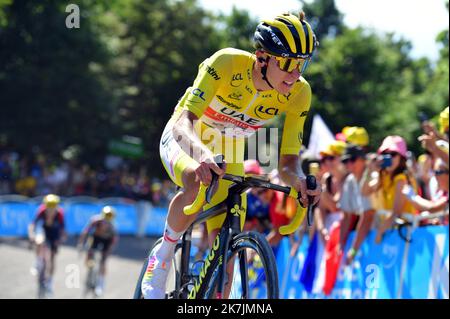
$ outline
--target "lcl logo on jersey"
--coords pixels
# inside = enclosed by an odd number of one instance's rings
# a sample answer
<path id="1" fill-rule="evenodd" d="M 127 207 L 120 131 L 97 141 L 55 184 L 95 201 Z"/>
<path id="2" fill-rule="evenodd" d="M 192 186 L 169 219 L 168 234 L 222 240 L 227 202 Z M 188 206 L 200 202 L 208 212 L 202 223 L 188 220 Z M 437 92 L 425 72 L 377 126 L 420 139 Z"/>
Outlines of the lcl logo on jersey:
<path id="1" fill-rule="evenodd" d="M 237 73 L 232 75 L 232 79 L 230 83 L 232 85 L 230 86 L 236 87 L 240 86 L 242 84 L 243 78 L 242 73 Z"/>
<path id="2" fill-rule="evenodd" d="M 205 101 L 204 94 L 206 93 L 198 88 L 196 88 L 192 90 L 191 94 L 193 94 L 193 95 L 198 97 L 204 101 Z"/>
<path id="3" fill-rule="evenodd" d="M 278 115 L 279 109 L 272 107 L 266 107 L 263 105 L 259 105 L 255 108 L 254 112 L 257 117 L 261 119 L 267 119 L 272 117 Z"/>

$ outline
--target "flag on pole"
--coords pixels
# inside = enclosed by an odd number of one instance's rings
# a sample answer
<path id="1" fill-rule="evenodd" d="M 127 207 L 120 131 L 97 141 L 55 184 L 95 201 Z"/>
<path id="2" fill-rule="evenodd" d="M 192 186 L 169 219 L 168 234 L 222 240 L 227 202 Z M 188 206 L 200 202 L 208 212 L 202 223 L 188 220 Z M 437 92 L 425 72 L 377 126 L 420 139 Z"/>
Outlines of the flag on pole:
<path id="1" fill-rule="evenodd" d="M 312 128 L 308 146 L 308 153 L 315 158 L 319 158 L 320 152 L 326 149 L 328 145 L 335 141 L 335 137 L 329 129 L 323 120 L 320 115 L 316 114 L 313 118 Z"/>

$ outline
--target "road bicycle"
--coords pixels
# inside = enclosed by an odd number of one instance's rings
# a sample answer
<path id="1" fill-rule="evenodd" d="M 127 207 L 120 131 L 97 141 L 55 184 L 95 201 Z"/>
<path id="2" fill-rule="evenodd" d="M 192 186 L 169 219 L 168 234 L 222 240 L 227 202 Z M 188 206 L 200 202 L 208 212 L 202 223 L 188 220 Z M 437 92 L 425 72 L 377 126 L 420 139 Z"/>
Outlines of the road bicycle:
<path id="1" fill-rule="evenodd" d="M 279 297 L 278 278 L 275 258 L 272 250 L 264 236 L 257 232 L 251 231 L 242 232 L 240 228 L 240 215 L 246 213 L 241 204 L 241 194 L 250 188 L 263 188 L 283 192 L 296 199 L 300 198 L 298 192 L 292 188 L 271 183 L 265 178 L 258 176 L 239 176 L 226 173 L 222 178 L 232 182 L 229 189 L 227 198 L 217 205 L 199 213 L 195 220 L 186 231 L 176 246 L 171 268 L 166 285 L 166 298 L 171 299 L 275 299 Z M 197 261 L 191 261 L 192 230 L 194 226 L 204 222 L 209 219 L 224 213 L 227 213 L 224 223 L 205 259 Z M 199 212 L 202 208 L 205 202 L 209 203 L 218 182 L 218 176 L 213 173 L 213 179 L 209 187 L 201 185 L 196 200 L 191 205 L 184 208 L 185 214 L 190 215 Z M 312 222 L 312 206 L 303 207 L 299 204 L 295 215 L 289 225 L 282 226 L 279 230 L 281 234 L 286 235 L 293 233 L 301 224 L 306 214 L 309 226 Z M 148 264 L 148 256 L 144 262 L 137 283 L 134 294 L 134 299 L 143 299 L 141 288 L 141 283 Z M 316 189 L 315 176 L 307 175 L 307 189 Z M 223 157 L 216 157 L 216 163 L 221 164 Z M 152 250 L 162 241 L 161 237 L 154 245 Z M 310 204 L 313 198 L 309 198 Z"/>

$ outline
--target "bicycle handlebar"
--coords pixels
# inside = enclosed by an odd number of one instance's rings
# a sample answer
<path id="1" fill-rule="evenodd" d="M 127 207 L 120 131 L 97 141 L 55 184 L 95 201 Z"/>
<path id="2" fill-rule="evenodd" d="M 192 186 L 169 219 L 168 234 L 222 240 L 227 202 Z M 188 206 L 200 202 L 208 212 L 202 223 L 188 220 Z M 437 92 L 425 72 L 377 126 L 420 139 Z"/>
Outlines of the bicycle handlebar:
<path id="1" fill-rule="evenodd" d="M 218 183 L 218 175 L 211 171 L 212 176 L 212 180 L 209 188 L 208 186 L 207 186 L 200 182 L 200 187 L 196 198 L 192 204 L 187 206 L 183 210 L 185 215 L 192 215 L 198 212 L 203 206 L 205 202 L 210 203 L 213 194 L 216 187 Z M 224 155 L 218 155 L 214 157 L 215 163 L 221 168 L 223 168 L 224 160 Z"/>
<path id="2" fill-rule="evenodd" d="M 206 192 L 208 188 L 207 186 L 202 183 L 200 185 L 199 191 L 196 197 L 196 198 L 192 204 L 184 207 L 183 211 L 185 215 L 192 215 L 200 211 L 204 204 L 206 200 Z"/>
<path id="3" fill-rule="evenodd" d="M 279 233 L 282 235 L 288 235 L 292 233 L 297 229 L 299 228 L 305 217 L 306 212 L 306 208 L 301 206 L 300 203 L 298 203 L 296 212 L 291 222 L 287 225 L 281 226 L 279 229 Z M 290 191 L 289 196 L 298 200 L 300 194 L 293 188 L 290 188 Z"/>
<path id="4" fill-rule="evenodd" d="M 213 173 L 213 180 L 215 184 L 211 183 L 212 187 L 209 187 L 201 183 L 196 200 L 190 205 L 186 206 L 183 210 L 185 215 L 192 215 L 200 211 L 206 200 L 209 204 L 212 194 L 212 188 L 216 186 L 218 181 L 216 174 Z M 281 226 L 279 229 L 280 234 L 287 235 L 292 233 L 299 228 L 308 211 L 308 226 L 311 226 L 312 222 L 312 205 L 311 204 L 306 207 L 302 207 L 300 202 L 297 207 L 297 210 L 291 222 L 287 225 Z M 294 188 L 282 186 L 261 181 L 253 178 L 245 178 L 238 176 L 227 174 L 223 179 L 231 180 L 237 183 L 243 183 L 247 182 L 251 185 L 251 182 L 256 180 L 260 183 L 262 183 L 260 187 L 271 189 L 285 193 L 299 201 L 300 195 Z M 307 175 L 307 189 L 315 189 L 316 185 L 316 178 L 312 175 Z M 222 160 L 218 161 L 219 157 L 215 157 L 216 163 L 220 164 Z M 309 198 L 309 202 L 312 203 L 312 198 Z"/>

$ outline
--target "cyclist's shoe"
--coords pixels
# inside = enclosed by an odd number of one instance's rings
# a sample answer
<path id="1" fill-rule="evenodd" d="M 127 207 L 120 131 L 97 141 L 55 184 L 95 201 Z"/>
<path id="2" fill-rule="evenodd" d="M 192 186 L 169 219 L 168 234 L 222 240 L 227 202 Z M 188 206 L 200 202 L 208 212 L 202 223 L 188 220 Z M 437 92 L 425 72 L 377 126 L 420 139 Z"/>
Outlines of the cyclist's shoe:
<path id="1" fill-rule="evenodd" d="M 103 294 L 103 288 L 100 286 L 98 286 L 96 287 L 94 292 L 96 297 L 101 297 Z"/>
<path id="2" fill-rule="evenodd" d="M 142 281 L 141 286 L 142 293 L 145 299 L 166 299 L 165 290 L 167 278 L 170 268 L 171 262 L 166 262 L 168 261 L 158 259 L 154 252 L 157 249 L 154 249 L 149 257 L 147 268 Z"/>
<path id="3" fill-rule="evenodd" d="M 103 295 L 104 289 L 104 280 L 102 276 L 99 276 L 96 287 L 95 288 L 95 294 L 97 297 L 101 297 Z"/>

